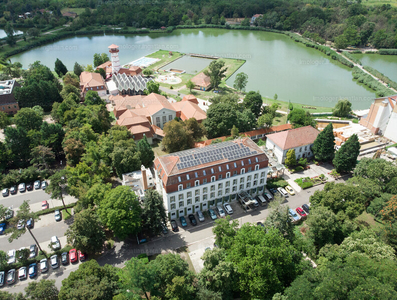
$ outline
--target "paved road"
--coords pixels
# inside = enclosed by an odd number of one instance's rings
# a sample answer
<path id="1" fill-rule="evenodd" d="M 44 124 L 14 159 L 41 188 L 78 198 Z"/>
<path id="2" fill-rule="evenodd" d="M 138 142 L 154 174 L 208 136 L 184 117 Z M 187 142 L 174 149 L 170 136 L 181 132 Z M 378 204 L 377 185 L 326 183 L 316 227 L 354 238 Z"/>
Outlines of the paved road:
<path id="1" fill-rule="evenodd" d="M 14 209 L 18 207 L 22 204 L 24 200 L 30 200 L 29 203 L 31 205 L 37 203 L 41 203 L 41 201 L 46 200 L 50 202 L 50 195 L 46 193 L 45 192 L 44 190 L 40 189 L 39 190 L 27 191 L 23 193 L 17 192 L 17 194 L 13 195 L 10 194 L 9 196 L 5 197 L 0 196 L 0 204 L 6 206 L 4 207 L 8 207 L 12 206 Z"/>

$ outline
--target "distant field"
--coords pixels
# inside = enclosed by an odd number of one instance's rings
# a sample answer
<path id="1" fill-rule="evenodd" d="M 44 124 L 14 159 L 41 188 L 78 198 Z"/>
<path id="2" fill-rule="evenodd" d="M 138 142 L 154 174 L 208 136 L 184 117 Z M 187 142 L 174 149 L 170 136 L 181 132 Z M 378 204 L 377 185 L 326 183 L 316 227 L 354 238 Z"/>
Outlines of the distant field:
<path id="1" fill-rule="evenodd" d="M 365 5 L 369 5 L 367 6 L 374 5 L 378 5 L 389 4 L 394 7 L 397 7 L 397 0 L 388 0 L 390 1 L 384 0 L 365 0 L 361 2 L 363 3 L 361 4 Z"/>

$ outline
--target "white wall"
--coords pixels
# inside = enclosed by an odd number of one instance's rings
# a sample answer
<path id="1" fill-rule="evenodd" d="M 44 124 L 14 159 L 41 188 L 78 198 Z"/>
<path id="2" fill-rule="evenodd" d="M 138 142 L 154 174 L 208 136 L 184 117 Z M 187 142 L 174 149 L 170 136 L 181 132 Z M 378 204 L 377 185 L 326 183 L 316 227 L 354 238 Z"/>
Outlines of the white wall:
<path id="1" fill-rule="evenodd" d="M 276 145 L 269 139 L 267 139 L 266 144 L 266 148 L 272 150 L 276 157 L 278 162 L 280 163 L 284 163 L 287 153 L 289 149 L 283 151 L 281 148 Z M 296 159 L 298 160 L 303 157 L 304 154 L 305 158 L 314 156 L 311 150 L 311 146 L 314 144 L 309 144 L 301 147 L 294 148 L 295 150 Z"/>
<path id="2" fill-rule="evenodd" d="M 392 109 L 389 103 L 388 103 L 386 107 L 381 106 L 379 107 L 377 115 L 374 122 L 374 127 L 379 128 L 379 134 L 384 134 L 384 133 L 386 129 L 387 123 L 390 117 L 392 110 Z"/>
<path id="3" fill-rule="evenodd" d="M 163 129 L 164 125 L 166 123 L 173 120 L 176 116 L 176 111 L 171 110 L 164 108 L 159 111 L 151 116 L 152 120 L 152 124 L 158 126 L 157 119 L 155 118 L 159 117 L 160 119 L 160 128 Z M 165 122 L 164 123 L 163 119 L 164 115 L 166 118 Z M 170 117 L 171 115 L 171 119 Z"/>
<path id="4" fill-rule="evenodd" d="M 393 112 L 391 115 L 385 131 L 384 134 L 385 137 L 393 141 L 393 142 L 397 142 L 397 113 Z"/>

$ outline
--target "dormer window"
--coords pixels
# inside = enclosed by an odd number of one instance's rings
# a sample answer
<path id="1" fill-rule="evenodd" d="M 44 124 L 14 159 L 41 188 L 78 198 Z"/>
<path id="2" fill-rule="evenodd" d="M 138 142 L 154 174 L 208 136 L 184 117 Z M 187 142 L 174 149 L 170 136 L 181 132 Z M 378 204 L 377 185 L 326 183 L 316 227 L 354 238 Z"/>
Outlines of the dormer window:
<path id="1" fill-rule="evenodd" d="M 206 176 L 206 172 L 207 171 L 203 170 L 203 175 Z"/>
<path id="2" fill-rule="evenodd" d="M 190 177 L 188 173 L 186 176 L 187 180 L 190 180 Z"/>
<path id="3" fill-rule="evenodd" d="M 211 173 L 214 174 L 214 170 L 215 169 L 211 168 Z"/>
<path id="4" fill-rule="evenodd" d="M 228 171 L 229 169 L 229 165 L 227 163 L 226 168 Z"/>
<path id="5" fill-rule="evenodd" d="M 181 182 L 182 181 L 180 176 L 178 176 L 178 181 Z"/>
<path id="6" fill-rule="evenodd" d="M 218 168 L 221 173 L 222 169 L 220 165 Z"/>

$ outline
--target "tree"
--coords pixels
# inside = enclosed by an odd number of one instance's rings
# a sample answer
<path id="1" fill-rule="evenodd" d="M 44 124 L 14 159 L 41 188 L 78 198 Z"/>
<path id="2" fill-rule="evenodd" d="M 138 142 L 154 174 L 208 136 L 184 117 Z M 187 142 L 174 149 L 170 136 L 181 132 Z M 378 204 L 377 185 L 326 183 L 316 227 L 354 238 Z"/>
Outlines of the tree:
<path id="1" fill-rule="evenodd" d="M 17 126 L 22 128 L 26 130 L 26 131 L 33 130 L 39 130 L 42 124 L 42 116 L 36 111 L 31 108 L 22 108 L 15 114 L 14 119 L 14 121 Z"/>
<path id="2" fill-rule="evenodd" d="M 160 94 L 160 85 L 159 83 L 152 80 L 148 82 L 146 86 L 147 87 L 146 92 L 147 96 L 148 95 L 152 93 Z"/>
<path id="3" fill-rule="evenodd" d="M 34 27 L 29 29 L 28 28 L 27 34 L 32 37 L 35 38 L 39 36 L 40 34 L 40 30 L 38 28 Z"/>
<path id="4" fill-rule="evenodd" d="M 227 66 L 224 69 L 225 63 L 223 60 L 213 60 L 210 64 L 207 70 L 203 71 L 205 75 L 210 77 L 210 82 L 213 89 L 217 90 L 220 83 L 221 83 L 222 79 L 226 77 Z"/>
<path id="5" fill-rule="evenodd" d="M 31 229 L 26 226 L 21 229 L 17 229 L 16 224 L 19 220 L 23 220 L 28 221 L 31 217 L 35 222 L 39 219 L 36 213 L 32 212 L 29 205 L 29 200 L 24 200 L 24 202 L 20 205 L 18 209 L 15 217 L 11 219 L 11 223 L 13 226 L 6 230 L 6 234 L 10 234 L 8 240 L 10 243 L 14 240 L 17 239 L 23 235 L 27 230 L 35 242 L 42 254 L 48 259 L 47 255 L 46 254 L 42 249 L 36 238 L 33 234 L 31 230 Z"/>
<path id="6" fill-rule="evenodd" d="M 284 202 L 284 199 L 276 199 L 270 203 L 270 207 L 271 209 L 264 223 L 266 228 L 274 228 L 276 229 L 292 243 L 294 239 L 294 231 L 293 233 L 294 226 L 290 220 L 289 211 L 288 213 L 289 207 L 287 206 L 282 206 L 282 202 Z"/>
<path id="7" fill-rule="evenodd" d="M 55 63 L 55 68 L 54 70 L 58 75 L 60 77 L 64 76 L 68 71 L 66 67 L 62 62 L 62 61 L 57 58 L 56 62 Z"/>
<path id="8" fill-rule="evenodd" d="M 376 218 L 379 216 L 379 212 L 385 207 L 386 203 L 390 200 L 393 195 L 391 194 L 384 193 L 379 196 L 380 197 L 375 198 L 371 201 L 369 206 L 367 208 L 367 212 L 371 214 Z"/>
<path id="9" fill-rule="evenodd" d="M 187 133 L 190 133 L 195 141 L 199 140 L 200 139 L 204 136 L 205 136 L 206 132 L 205 128 L 203 124 L 198 122 L 195 118 L 189 118 L 183 122 L 183 124 Z"/>
<path id="10" fill-rule="evenodd" d="M 78 78 L 80 75 L 84 70 L 82 66 L 76 62 L 75 62 L 73 71 L 76 76 L 77 74 Z"/>
<path id="11" fill-rule="evenodd" d="M 353 134 L 341 147 L 336 153 L 334 158 L 333 163 L 337 172 L 349 172 L 353 170 L 357 163 L 357 158 L 360 152 L 360 146 L 357 135 Z"/>
<path id="12" fill-rule="evenodd" d="M 278 99 L 278 95 L 276 93 L 273 98 L 275 101 Z"/>
<path id="13" fill-rule="evenodd" d="M 62 142 L 65 135 L 65 133 L 62 127 L 62 125 L 58 124 L 50 124 L 46 122 L 43 122 L 40 129 L 41 139 L 40 143 L 44 146 L 49 148 L 54 152 L 56 156 L 59 156 L 60 152 L 63 151 L 62 146 Z"/>
<path id="14" fill-rule="evenodd" d="M 25 289 L 25 291 L 27 299 L 36 300 L 43 300 L 41 299 L 50 300 L 58 300 L 58 296 L 59 292 L 55 285 L 55 280 L 52 280 L 42 279 L 39 281 L 35 281 L 29 282 L 28 286 Z"/>
<path id="15" fill-rule="evenodd" d="M 393 179 L 397 177 L 397 167 L 394 165 L 383 159 L 375 159 L 363 157 L 357 165 L 354 170 L 354 177 L 360 177 L 368 179 L 375 183 L 382 188 L 382 192 L 388 190 L 388 186 L 393 183 Z"/>
<path id="16" fill-rule="evenodd" d="M 312 116 L 309 112 L 302 109 L 295 109 L 289 112 L 287 119 L 293 124 L 294 128 L 297 128 L 311 125 L 309 126 L 315 127 L 316 123 L 316 122 Z"/>
<path id="17" fill-rule="evenodd" d="M 50 164 L 55 161 L 54 160 L 55 156 L 54 152 L 50 148 L 40 145 L 34 148 L 33 148 L 31 156 L 32 158 L 30 162 L 36 167 L 40 168 L 44 166 L 45 169 L 49 169 L 49 164 Z"/>
<path id="18" fill-rule="evenodd" d="M 80 93 L 81 93 L 80 89 L 75 87 L 75 86 L 68 84 L 69 85 L 64 85 L 64 86 L 60 94 L 63 99 L 65 100 L 71 94 L 73 94 L 77 96 L 77 99 L 80 99 Z"/>
<path id="19" fill-rule="evenodd" d="M 261 113 L 263 103 L 262 98 L 262 97 L 259 92 L 250 91 L 245 97 L 243 101 L 243 104 L 245 108 L 250 109 L 255 116 L 257 119 Z"/>
<path id="20" fill-rule="evenodd" d="M 67 172 L 64 168 L 63 170 L 58 171 L 51 176 L 50 176 L 49 180 L 49 184 L 47 188 L 45 190 L 46 193 L 50 195 L 51 199 L 60 199 L 62 202 L 64 208 L 68 213 L 70 216 L 70 212 L 67 209 L 64 201 L 63 194 L 67 194 L 69 191 L 69 187 L 67 184 Z"/>
<path id="21" fill-rule="evenodd" d="M 315 159 L 321 161 L 330 161 L 334 158 L 335 152 L 335 138 L 333 132 L 333 126 L 331 121 L 318 135 L 312 146 L 312 150 L 315 156 Z"/>
<path id="22" fill-rule="evenodd" d="M 91 91 L 91 90 L 87 92 L 84 99 L 84 104 L 89 105 L 104 105 L 105 103 L 100 97 L 96 91 Z"/>
<path id="23" fill-rule="evenodd" d="M 118 284 L 119 278 L 116 268 L 107 264 L 102 267 L 98 264 L 96 260 L 93 259 L 79 265 L 79 268 L 75 271 L 70 273 L 70 275 L 62 281 L 62 286 L 59 293 L 59 300 L 86 299 L 95 299 L 112 300 L 114 295 L 118 293 Z"/>
<path id="24" fill-rule="evenodd" d="M 250 20 L 247 18 L 246 18 L 241 22 L 241 26 L 246 26 L 246 27 L 250 26 Z"/>
<path id="25" fill-rule="evenodd" d="M 333 115 L 339 117 L 347 117 L 351 111 L 351 106 L 352 106 L 351 102 L 346 99 L 344 100 L 338 100 L 338 101 L 333 110 Z"/>
<path id="26" fill-rule="evenodd" d="M 142 212 L 142 216 L 143 226 L 147 228 L 154 234 L 159 234 L 162 230 L 162 225 L 167 223 L 167 215 L 164 206 L 162 197 L 156 190 L 150 189 L 145 192 L 145 196 L 143 202 Z"/>
<path id="27" fill-rule="evenodd" d="M 146 136 L 145 136 L 140 140 L 138 141 L 137 146 L 137 150 L 139 151 L 140 155 L 140 159 L 143 165 L 147 168 L 149 168 L 153 163 L 155 156 L 151 146 L 150 145 L 147 140 Z"/>
<path id="28" fill-rule="evenodd" d="M 248 81 L 248 75 L 243 72 L 241 72 L 236 75 L 233 87 L 239 91 L 244 91 Z"/>
<path id="29" fill-rule="evenodd" d="M 381 217 L 381 219 L 387 222 L 392 223 L 397 222 L 397 196 L 394 196 L 390 198 L 390 199 L 379 213 L 380 213 Z"/>
<path id="30" fill-rule="evenodd" d="M 42 107 L 38 105 L 35 106 L 31 108 L 36 112 L 36 113 L 42 117 L 44 116 L 44 111 Z"/>
<path id="31" fill-rule="evenodd" d="M 92 65 L 91 64 L 87 64 L 87 65 L 84 69 L 84 71 L 92 73 L 93 71 L 94 73 L 94 69 Z"/>
<path id="32" fill-rule="evenodd" d="M 335 42 L 334 45 L 336 49 L 345 49 L 348 45 L 348 41 L 345 35 L 342 34 L 340 35 L 335 38 Z"/>
<path id="33" fill-rule="evenodd" d="M 100 65 L 102 64 L 102 59 L 99 53 L 95 53 L 94 55 L 94 59 L 93 64 L 94 68 L 95 68 Z"/>
<path id="34" fill-rule="evenodd" d="M 103 224 L 113 231 L 115 235 L 121 239 L 125 239 L 128 235 L 137 233 L 141 226 L 141 208 L 136 195 L 128 186 L 119 186 L 111 190 L 101 202 L 98 209 L 98 214 Z"/>
<path id="35" fill-rule="evenodd" d="M 75 88 L 80 88 L 80 85 L 79 78 L 76 74 L 72 72 L 68 72 L 68 73 L 64 75 L 62 79 L 65 86 L 66 85 L 71 85 L 77 87 Z"/>
<path id="36" fill-rule="evenodd" d="M 10 120 L 5 112 L 0 111 L 0 129 L 3 129 L 8 126 L 11 125 L 11 121 Z"/>
<path id="37" fill-rule="evenodd" d="M 13 164 L 13 165 L 17 167 L 26 166 L 26 163 L 29 161 L 31 152 L 30 141 L 26 130 L 21 127 L 16 128 L 11 126 L 4 129 L 6 149 L 10 152 L 10 160 Z"/>
<path id="38" fill-rule="evenodd" d="M 146 76 L 150 76 L 154 74 L 152 73 L 154 73 L 152 69 L 146 68 L 145 68 L 142 73 Z"/>
<path id="39" fill-rule="evenodd" d="M 106 237 L 99 218 L 94 210 L 90 209 L 85 209 L 79 213 L 74 216 L 74 221 L 72 225 L 67 229 L 66 234 L 68 242 L 73 245 L 73 247 L 80 250 L 84 253 L 90 254 L 94 254 L 102 250 Z"/>
<path id="40" fill-rule="evenodd" d="M 195 84 L 190 80 L 189 79 L 186 83 L 186 87 L 189 89 L 189 93 L 190 93 L 193 91 L 191 90 L 195 88 Z"/>
<path id="41" fill-rule="evenodd" d="M 8 266 L 8 260 L 7 253 L 1 250 L 0 251 L 0 269 L 3 270 Z M 3 218 L 4 214 L 2 217 Z M 4 206 L 3 207 L 4 209 Z"/>
<path id="42" fill-rule="evenodd" d="M 131 139 L 130 140 L 120 141 L 115 143 L 113 151 L 110 156 L 112 161 L 112 166 L 115 170 L 119 178 L 122 178 L 122 174 L 134 171 L 140 169 L 142 163 L 140 159 L 141 154 L 137 149 L 135 142 Z"/>
<path id="43" fill-rule="evenodd" d="M 169 299 L 194 299 L 196 292 L 196 288 L 192 285 L 194 277 L 192 276 L 186 277 L 178 276 L 177 276 L 172 279 L 172 283 L 168 285 L 165 293 L 165 297 Z"/>
<path id="44" fill-rule="evenodd" d="M 237 220 L 230 221 L 230 216 L 227 216 L 226 219 L 219 219 L 215 221 L 216 225 L 214 226 L 212 230 L 215 235 L 215 243 L 221 248 L 228 249 L 232 246 L 233 240 L 237 232 L 238 222 Z"/>
<path id="45" fill-rule="evenodd" d="M 271 127 L 273 123 L 274 117 L 271 113 L 265 113 L 267 114 L 262 114 L 258 119 L 258 127 L 267 127 L 267 128 Z"/>
<path id="46" fill-rule="evenodd" d="M 231 130 L 231 137 L 235 138 L 239 136 L 239 131 L 238 129 L 234 124 Z"/>
<path id="47" fill-rule="evenodd" d="M 288 150 L 288 151 L 286 155 L 285 164 L 290 167 L 295 166 L 297 163 L 296 158 L 295 149 L 292 149 Z"/>
<path id="48" fill-rule="evenodd" d="M 192 148 L 194 144 L 194 140 L 192 134 L 186 131 L 186 129 L 183 123 L 173 120 L 166 123 L 163 129 L 165 136 L 162 141 L 162 143 L 166 150 L 170 153 L 188 149 Z"/>

